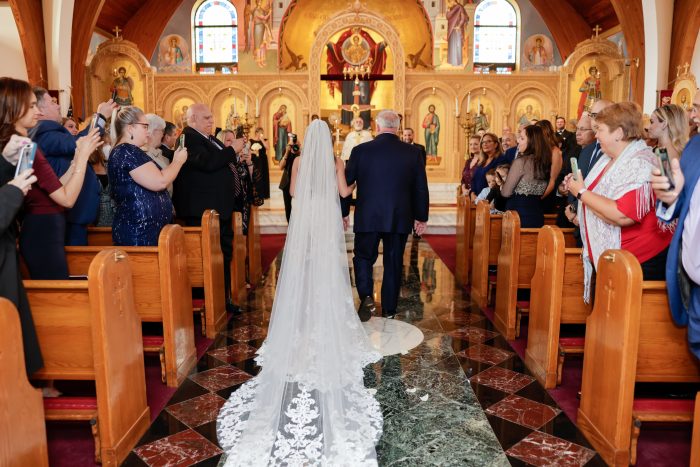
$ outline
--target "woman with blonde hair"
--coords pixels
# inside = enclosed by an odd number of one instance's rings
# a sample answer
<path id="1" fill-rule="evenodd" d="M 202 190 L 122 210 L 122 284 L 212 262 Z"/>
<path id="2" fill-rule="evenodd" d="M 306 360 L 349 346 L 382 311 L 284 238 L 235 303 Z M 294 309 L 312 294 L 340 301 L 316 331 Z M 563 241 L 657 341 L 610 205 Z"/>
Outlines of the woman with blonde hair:
<path id="1" fill-rule="evenodd" d="M 689 127 L 688 116 L 685 110 L 679 106 L 674 104 L 670 104 L 661 106 L 653 111 L 650 117 L 649 135 L 658 141 L 658 147 L 666 149 L 671 159 L 679 159 L 683 150 L 689 139 L 690 128 Z"/>

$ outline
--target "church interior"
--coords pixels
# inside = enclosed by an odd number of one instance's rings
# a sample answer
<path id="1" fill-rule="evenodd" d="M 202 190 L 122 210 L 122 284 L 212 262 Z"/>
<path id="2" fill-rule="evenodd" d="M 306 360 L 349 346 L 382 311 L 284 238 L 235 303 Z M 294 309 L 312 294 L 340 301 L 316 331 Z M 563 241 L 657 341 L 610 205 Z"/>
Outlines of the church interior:
<path id="1" fill-rule="evenodd" d="M 324 120 L 330 128 L 335 156 L 347 161 L 353 148 L 377 136 L 376 116 L 383 109 L 394 109 L 425 151 L 425 167 L 430 194 L 430 218 L 424 236 L 408 235 L 397 318 L 366 323 L 368 337 L 382 347 L 384 359 L 365 368 L 365 385 L 375 391 L 384 417 L 384 433 L 376 449 L 379 466 L 623 465 L 656 466 L 700 465 L 700 364 L 688 348 L 685 329 L 672 323 L 663 281 L 642 281 L 623 253 L 598 273 L 594 303 L 582 302 L 581 249 L 576 250 L 570 228 L 521 228 L 519 219 L 470 202 L 460 185 L 473 137 L 514 135 L 535 120 L 563 121 L 570 135 L 595 101 L 635 102 L 646 117 L 666 102 L 690 112 L 700 73 L 700 2 L 696 0 L 155 0 L 0 0 L 0 74 L 44 87 L 81 129 L 90 125 L 99 104 L 110 99 L 122 106 L 134 106 L 174 124 L 178 135 L 188 124 L 188 108 L 202 102 L 212 110 L 216 131 L 242 129 L 266 146 L 269 198 L 251 209 L 245 236 L 240 213 L 235 215 L 230 290 L 241 312 L 229 313 L 210 290 L 224 291 L 217 215 L 204 216 L 200 227 L 163 230 L 157 247 L 113 248 L 109 228 L 90 227 L 87 247 L 67 247 L 71 274 L 86 280 L 25 282 L 46 367 L 33 375 L 25 375 L 18 321 L 8 318 L 8 301 L 0 301 L 0 440 L 0 465 L 90 466 L 94 465 L 159 466 L 223 466 L 227 458 L 217 440 L 216 417 L 228 396 L 260 370 L 253 358 L 267 335 L 287 226 L 280 163 L 294 135 L 303 148 L 305 130 L 314 119 Z M 40 398 L 37 381 L 49 381 L 62 396 Z M 375 264 L 375 290 L 381 289 L 382 265 Z M 347 246 L 352 277 L 352 241 L 349 233 Z M 131 272 L 118 255 L 131 257 Z"/>

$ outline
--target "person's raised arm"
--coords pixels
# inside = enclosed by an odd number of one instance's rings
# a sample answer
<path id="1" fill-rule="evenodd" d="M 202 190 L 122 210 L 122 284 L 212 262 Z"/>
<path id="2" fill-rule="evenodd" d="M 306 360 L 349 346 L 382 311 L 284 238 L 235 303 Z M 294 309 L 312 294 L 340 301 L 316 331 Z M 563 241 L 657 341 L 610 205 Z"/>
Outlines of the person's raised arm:
<path id="1" fill-rule="evenodd" d="M 173 160 L 166 168 L 161 170 L 154 162 L 148 162 L 130 171 L 129 174 L 137 184 L 151 191 L 163 191 L 172 183 L 177 176 L 182 166 L 188 159 L 187 148 L 179 148 L 174 152 Z"/>
<path id="2" fill-rule="evenodd" d="M 93 129 L 88 136 L 79 139 L 76 143 L 76 148 L 74 157 L 70 168 L 60 180 L 63 186 L 49 194 L 50 198 L 59 205 L 65 208 L 72 208 L 82 188 L 83 183 L 88 160 L 93 151 L 102 144 L 98 129 Z"/>
<path id="3" fill-rule="evenodd" d="M 289 191 L 291 196 L 294 197 L 295 191 L 296 182 L 299 168 L 300 161 L 300 157 L 296 157 L 293 163 L 291 171 L 290 184 Z"/>

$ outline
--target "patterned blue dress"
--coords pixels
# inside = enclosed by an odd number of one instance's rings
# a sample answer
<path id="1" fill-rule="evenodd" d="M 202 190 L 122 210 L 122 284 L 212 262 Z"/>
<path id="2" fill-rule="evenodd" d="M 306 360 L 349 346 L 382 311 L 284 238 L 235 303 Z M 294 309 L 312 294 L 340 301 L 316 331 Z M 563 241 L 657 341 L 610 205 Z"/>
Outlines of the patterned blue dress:
<path id="1" fill-rule="evenodd" d="M 111 152 L 108 165 L 108 173 L 111 190 L 111 195 L 115 203 L 115 209 L 112 234 L 114 245 L 125 246 L 157 246 L 160 230 L 172 220 L 173 206 L 167 190 L 156 192 L 147 189 L 136 183 L 130 175 L 131 171 L 147 163 L 155 164 L 151 158 L 138 147 L 127 143 L 116 146 Z"/>

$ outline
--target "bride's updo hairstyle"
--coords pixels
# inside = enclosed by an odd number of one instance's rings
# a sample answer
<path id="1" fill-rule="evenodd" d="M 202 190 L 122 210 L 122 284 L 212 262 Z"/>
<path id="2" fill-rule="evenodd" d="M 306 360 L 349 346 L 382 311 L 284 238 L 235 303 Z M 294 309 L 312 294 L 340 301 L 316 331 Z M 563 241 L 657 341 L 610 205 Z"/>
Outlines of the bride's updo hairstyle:
<path id="1" fill-rule="evenodd" d="M 128 125 L 139 123 L 139 121 L 144 115 L 143 111 L 139 108 L 134 106 L 126 106 L 114 110 L 112 114 L 111 123 L 110 134 L 112 141 L 115 146 L 121 139 L 125 132 Z"/>

